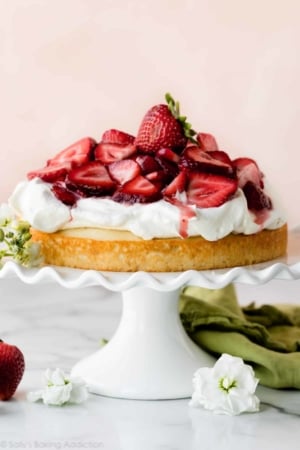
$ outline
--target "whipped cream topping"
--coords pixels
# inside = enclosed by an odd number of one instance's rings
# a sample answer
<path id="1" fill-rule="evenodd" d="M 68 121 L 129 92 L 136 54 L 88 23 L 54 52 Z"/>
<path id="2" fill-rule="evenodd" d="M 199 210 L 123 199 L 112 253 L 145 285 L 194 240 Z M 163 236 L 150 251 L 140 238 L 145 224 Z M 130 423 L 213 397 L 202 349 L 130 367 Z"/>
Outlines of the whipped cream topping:
<path id="1" fill-rule="evenodd" d="M 37 177 L 29 181 L 24 181 L 18 184 L 10 198 L 9 203 L 16 213 L 38 230 L 49 233 L 66 229 L 87 227 L 98 228 L 105 228 L 130 231 L 137 236 L 144 239 L 179 237 L 182 218 L 180 208 L 164 200 L 146 204 L 137 203 L 132 205 L 128 205 L 116 202 L 108 198 L 81 198 L 73 208 L 65 205 L 57 199 L 51 190 L 51 184 L 44 182 Z M 212 241 L 217 240 L 231 233 L 253 234 L 263 229 L 276 229 L 283 225 L 285 221 L 273 198 L 273 208 L 260 221 L 247 207 L 247 202 L 242 190 L 238 189 L 235 197 L 218 207 L 204 208 L 190 207 L 194 214 L 188 219 L 187 236 L 201 236 L 207 240 Z"/>

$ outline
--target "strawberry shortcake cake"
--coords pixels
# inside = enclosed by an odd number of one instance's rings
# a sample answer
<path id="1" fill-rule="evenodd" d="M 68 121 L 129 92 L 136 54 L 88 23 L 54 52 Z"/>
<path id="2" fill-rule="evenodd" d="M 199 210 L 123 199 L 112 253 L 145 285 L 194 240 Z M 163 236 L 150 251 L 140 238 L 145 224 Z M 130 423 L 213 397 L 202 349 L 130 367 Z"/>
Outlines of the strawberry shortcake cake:
<path id="1" fill-rule="evenodd" d="M 153 106 L 146 114 L 142 121 L 136 136 L 114 129 L 106 130 L 99 141 L 87 136 L 63 150 L 47 161 L 45 167 L 28 173 L 27 180 L 19 183 L 10 198 L 10 204 L 21 218 L 30 222 L 33 240 L 40 243 L 45 263 L 76 268 L 109 271 L 148 271 L 159 272 L 213 269 L 252 264 L 276 258 L 285 254 L 287 245 L 287 226 L 279 208 L 267 187 L 265 178 L 256 161 L 247 157 L 231 158 L 227 152 L 220 150 L 214 137 L 209 133 L 196 132 L 180 113 L 178 103 L 167 93 L 166 103 Z"/>

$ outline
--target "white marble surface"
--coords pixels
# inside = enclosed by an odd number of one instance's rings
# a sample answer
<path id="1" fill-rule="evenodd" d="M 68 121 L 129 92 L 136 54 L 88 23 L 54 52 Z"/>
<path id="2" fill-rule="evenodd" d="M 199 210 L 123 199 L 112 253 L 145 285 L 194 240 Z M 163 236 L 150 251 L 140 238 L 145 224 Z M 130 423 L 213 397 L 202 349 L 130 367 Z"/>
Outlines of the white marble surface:
<path id="1" fill-rule="evenodd" d="M 91 287 L 79 289 L 66 289 L 54 283 L 31 285 L 25 284 L 16 278 L 0 280 L 0 333 L 2 338 L 19 346 L 24 353 L 26 361 L 26 373 L 13 400 L 0 403 L 0 448 L 77 448 L 117 450 L 180 449 L 184 450 L 217 449 L 245 450 L 249 449 L 280 450 L 284 447 L 298 450 L 300 435 L 299 419 L 300 411 L 300 392 L 283 392 L 261 389 L 257 392 L 263 402 L 259 413 L 242 415 L 237 417 L 217 416 L 205 411 L 189 408 L 187 399 L 167 401 L 144 401 L 122 400 L 91 395 L 85 404 L 61 407 L 48 407 L 42 404 L 31 404 L 26 399 L 27 391 L 39 388 L 42 373 L 48 367 L 59 367 L 69 371 L 75 362 L 98 349 L 102 338 L 111 338 L 118 324 L 121 312 L 121 294 L 108 291 L 101 287 Z M 262 286 L 237 285 L 240 300 L 244 303 L 255 300 L 260 303 L 283 302 L 300 302 L 300 281 L 272 281 Z"/>

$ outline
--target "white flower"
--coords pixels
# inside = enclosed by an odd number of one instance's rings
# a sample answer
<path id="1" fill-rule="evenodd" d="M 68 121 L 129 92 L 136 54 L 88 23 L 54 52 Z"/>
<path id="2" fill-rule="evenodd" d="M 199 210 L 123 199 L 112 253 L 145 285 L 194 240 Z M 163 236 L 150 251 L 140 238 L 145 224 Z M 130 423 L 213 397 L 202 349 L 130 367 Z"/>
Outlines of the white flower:
<path id="1" fill-rule="evenodd" d="M 88 395 L 87 387 L 84 381 L 80 378 L 68 376 L 62 370 L 57 368 L 54 371 L 47 369 L 44 376 L 45 387 L 41 390 L 28 393 L 27 398 L 30 401 L 34 402 L 40 400 L 42 400 L 44 404 L 61 406 L 67 403 L 81 403 L 87 399 Z"/>
<path id="2" fill-rule="evenodd" d="M 254 412 L 258 411 L 260 402 L 255 393 L 256 388 L 259 380 L 255 376 L 254 372 L 251 366 L 245 364 L 241 358 L 231 356 L 227 354 L 223 354 L 217 361 L 213 368 L 199 368 L 194 375 L 193 381 L 194 391 L 190 402 L 190 406 L 197 407 L 201 406 L 218 414 L 236 415 L 245 412 Z"/>
<path id="3" fill-rule="evenodd" d="M 12 258 L 17 262 L 27 267 L 34 267 L 40 265 L 42 261 L 42 257 L 40 251 L 40 244 L 31 241 L 30 224 L 18 218 L 10 207 L 10 206 L 4 203 L 5 204 L 0 204 L 0 269 L 4 258 Z"/>

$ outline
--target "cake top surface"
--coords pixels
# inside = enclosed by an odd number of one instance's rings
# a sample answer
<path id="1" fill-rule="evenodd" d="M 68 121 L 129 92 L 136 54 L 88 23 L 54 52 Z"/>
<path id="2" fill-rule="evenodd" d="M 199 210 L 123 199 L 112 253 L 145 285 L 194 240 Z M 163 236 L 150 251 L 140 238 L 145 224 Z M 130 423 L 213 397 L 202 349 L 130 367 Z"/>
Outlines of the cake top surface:
<path id="1" fill-rule="evenodd" d="M 166 94 L 166 103 L 153 106 L 146 113 L 135 136 L 116 129 L 107 129 L 99 140 L 89 137 L 84 137 L 49 159 L 41 169 L 33 170 L 28 173 L 28 182 L 18 187 L 10 200 L 13 207 L 30 221 L 34 227 L 37 223 L 37 216 L 43 210 L 43 221 L 50 217 L 51 206 L 57 217 L 61 213 L 64 218 L 51 231 L 69 226 L 87 226 L 90 213 L 98 209 L 98 219 L 93 218 L 100 226 L 115 227 L 114 218 L 120 213 L 122 217 L 131 211 L 130 221 L 149 223 L 155 228 L 155 216 L 158 216 L 159 228 L 163 228 L 164 213 L 168 218 L 165 225 L 169 230 L 171 224 L 176 222 L 176 231 L 141 231 L 134 227 L 129 229 L 145 238 L 157 237 L 157 233 L 164 236 L 170 232 L 184 238 L 204 231 L 194 226 L 200 216 L 209 217 L 227 232 L 254 233 L 265 227 L 273 228 L 282 225 L 283 221 L 275 210 L 273 201 L 265 188 L 265 177 L 254 159 L 246 157 L 231 159 L 228 153 L 220 149 L 214 136 L 208 133 L 196 132 L 180 112 L 179 103 L 174 101 L 170 94 Z M 232 226 L 224 226 L 230 215 L 240 216 L 237 211 L 243 211 L 242 217 L 239 223 Z M 223 231 L 212 232 L 213 239 L 218 239 L 223 236 Z M 109 211 L 108 222 L 99 216 L 105 216 L 105 209 Z M 28 206 L 30 195 L 35 207 Z M 38 197 L 42 205 L 37 213 L 39 203 Z M 47 202 L 50 209 L 45 213 Z"/>

